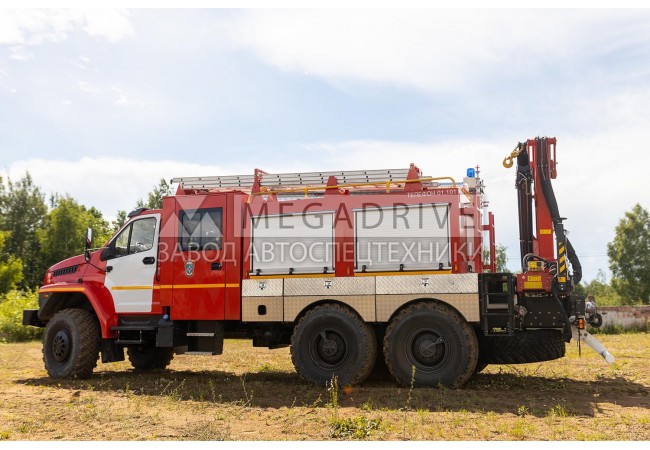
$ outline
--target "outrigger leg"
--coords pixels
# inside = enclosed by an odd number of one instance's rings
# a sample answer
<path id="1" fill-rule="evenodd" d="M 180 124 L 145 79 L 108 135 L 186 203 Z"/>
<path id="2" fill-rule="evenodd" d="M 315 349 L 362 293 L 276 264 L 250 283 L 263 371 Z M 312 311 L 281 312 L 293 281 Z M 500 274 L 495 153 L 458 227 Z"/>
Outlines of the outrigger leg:
<path id="1" fill-rule="evenodd" d="M 574 325 L 572 327 L 572 335 L 574 339 L 579 342 L 584 342 L 597 353 L 603 357 L 607 363 L 611 364 L 615 362 L 615 358 L 605 347 L 605 346 L 596 339 L 589 333 L 584 329 L 580 329 Z"/>

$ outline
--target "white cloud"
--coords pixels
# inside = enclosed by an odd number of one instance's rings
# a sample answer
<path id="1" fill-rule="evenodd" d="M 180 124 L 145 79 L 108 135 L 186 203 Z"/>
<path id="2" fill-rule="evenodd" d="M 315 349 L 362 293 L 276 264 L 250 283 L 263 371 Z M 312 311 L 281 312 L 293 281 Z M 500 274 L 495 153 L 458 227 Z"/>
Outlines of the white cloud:
<path id="1" fill-rule="evenodd" d="M 470 90 L 490 78 L 499 76 L 508 79 L 516 75 L 529 75 L 550 68 L 560 60 L 569 65 L 578 64 L 585 56 L 616 51 L 632 42 L 647 41 L 650 31 L 639 19 L 639 13 L 583 11 L 433 10 L 312 10 L 270 11 L 249 11 L 230 23 L 230 35 L 234 42 L 253 51 L 263 60 L 281 69 L 323 78 L 335 84 L 341 79 L 359 80 L 413 87 L 429 91 Z"/>
<path id="2" fill-rule="evenodd" d="M 117 42 L 127 36 L 133 35 L 134 31 L 131 23 L 128 17 L 128 12 L 123 10 L 96 10 L 86 10 L 83 14 L 85 24 L 81 27 L 91 36 L 102 37 L 113 43 Z"/>
<path id="3" fill-rule="evenodd" d="M 83 81 L 78 81 L 77 83 L 77 87 L 79 91 L 90 94 L 102 93 L 102 89 L 90 83 Z"/>
<path id="4" fill-rule="evenodd" d="M 34 57 L 33 53 L 26 50 L 25 46 L 19 45 L 21 46 L 14 46 L 9 49 L 11 53 L 10 58 L 15 60 L 22 61 L 31 61 Z"/>
<path id="5" fill-rule="evenodd" d="M 17 45 L 36 45 L 46 42 L 60 42 L 66 40 L 71 32 L 78 30 L 84 30 L 90 36 L 102 38 L 112 42 L 116 42 L 135 33 L 128 17 L 128 13 L 122 10 L 106 10 L 102 9 L 82 10 L 60 10 L 50 9 L 44 10 L 22 9 L 0 9 L 0 44 Z"/>
<path id="6" fill-rule="evenodd" d="M 114 86 L 110 86 L 110 91 L 118 97 L 112 102 L 116 105 L 124 107 L 133 106 L 144 106 L 144 102 L 130 97 L 127 97 L 124 93 L 121 88 Z"/>
<path id="7" fill-rule="evenodd" d="M 145 102 L 131 95 L 127 96 L 121 87 L 113 86 L 101 87 L 85 81 L 77 81 L 77 90 L 83 93 L 93 97 L 96 101 L 108 103 L 121 107 L 140 106 L 145 106 Z"/>
<path id="8" fill-rule="evenodd" d="M 37 158 L 12 162 L 4 169 L 3 177 L 17 180 L 29 171 L 34 181 L 48 196 L 53 193 L 70 194 L 83 204 L 97 207 L 108 217 L 114 217 L 117 210 L 130 210 L 139 198 L 146 198 L 147 193 L 163 178 L 169 181 L 172 177 L 203 175 L 217 175 L 238 172 L 242 172 L 242 168 L 234 166 L 222 167 L 197 163 L 174 161 L 152 161 L 135 159 L 102 157 L 85 157 L 77 161 L 51 160 Z M 253 173 L 252 168 L 246 172 Z"/>

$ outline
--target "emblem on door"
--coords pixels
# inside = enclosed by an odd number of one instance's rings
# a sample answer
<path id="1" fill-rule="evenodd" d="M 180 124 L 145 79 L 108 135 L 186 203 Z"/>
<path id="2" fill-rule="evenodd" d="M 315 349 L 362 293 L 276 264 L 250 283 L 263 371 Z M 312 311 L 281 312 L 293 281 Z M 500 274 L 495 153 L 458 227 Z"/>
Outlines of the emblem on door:
<path id="1" fill-rule="evenodd" d="M 194 273 L 194 262 L 192 261 L 187 261 L 185 264 L 185 275 L 188 277 L 192 277 Z"/>

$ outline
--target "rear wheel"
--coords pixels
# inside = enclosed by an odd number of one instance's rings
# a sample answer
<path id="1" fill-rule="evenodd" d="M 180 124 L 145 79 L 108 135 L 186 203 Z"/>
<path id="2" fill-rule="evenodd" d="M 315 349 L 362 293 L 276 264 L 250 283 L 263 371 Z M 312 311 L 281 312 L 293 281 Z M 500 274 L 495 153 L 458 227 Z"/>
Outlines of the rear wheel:
<path id="1" fill-rule="evenodd" d="M 482 372 L 488 365 L 487 363 L 481 361 L 479 356 L 479 360 L 473 372 L 473 376 L 478 374 Z"/>
<path id="2" fill-rule="evenodd" d="M 291 354 L 293 363 L 299 375 L 308 382 L 323 385 L 336 376 L 340 386 L 360 383 L 366 379 L 372 370 L 377 356 L 377 346 L 373 328 L 347 307 L 331 303 L 317 306 L 306 313 L 299 321 L 294 330 L 291 341 Z"/>
<path id="3" fill-rule="evenodd" d="M 131 364 L 136 370 L 145 371 L 159 369 L 165 369 L 172 361 L 174 354 L 174 349 L 148 346 L 140 346 L 138 347 L 129 347 L 127 350 L 128 357 Z"/>
<path id="4" fill-rule="evenodd" d="M 52 378 L 66 378 L 70 377 L 83 378 L 89 378 L 97 364 L 100 349 L 101 331 L 99 324 L 94 314 L 82 309 L 71 308 L 58 311 L 48 323 L 45 330 L 43 345 L 43 358 L 47 372 Z"/>
<path id="5" fill-rule="evenodd" d="M 392 319 L 387 329 L 384 341 L 384 352 L 387 366 L 395 379 L 402 385 L 435 387 L 439 385 L 458 387 L 470 378 L 476 366 L 478 357 L 478 344 L 474 331 L 459 314 L 447 306 L 434 302 L 419 302 L 405 308 Z"/>

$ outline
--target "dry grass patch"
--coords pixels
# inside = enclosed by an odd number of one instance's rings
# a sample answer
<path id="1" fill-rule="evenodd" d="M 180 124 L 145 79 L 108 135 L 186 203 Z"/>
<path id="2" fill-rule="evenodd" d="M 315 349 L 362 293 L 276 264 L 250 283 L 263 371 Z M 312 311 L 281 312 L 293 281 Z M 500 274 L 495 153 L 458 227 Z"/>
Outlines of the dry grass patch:
<path id="1" fill-rule="evenodd" d="M 586 348 L 580 358 L 574 345 L 568 347 L 568 357 L 552 362 L 519 366 L 490 366 L 460 390 L 440 389 L 412 389 L 399 387 L 380 373 L 372 376 L 364 385 L 346 389 L 311 386 L 301 381 L 291 365 L 288 349 L 268 350 L 251 347 L 250 341 L 226 341 L 224 355 L 218 357 L 176 356 L 168 370 L 136 374 L 127 362 L 99 366 L 91 380 L 51 380 L 42 368 L 41 343 L 0 344 L 0 440 L 50 440 L 65 439 L 143 440 L 158 439 L 209 440 L 469 440 L 650 440 L 650 334 L 623 334 L 598 336 L 618 359 L 611 367 Z"/>

